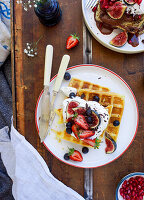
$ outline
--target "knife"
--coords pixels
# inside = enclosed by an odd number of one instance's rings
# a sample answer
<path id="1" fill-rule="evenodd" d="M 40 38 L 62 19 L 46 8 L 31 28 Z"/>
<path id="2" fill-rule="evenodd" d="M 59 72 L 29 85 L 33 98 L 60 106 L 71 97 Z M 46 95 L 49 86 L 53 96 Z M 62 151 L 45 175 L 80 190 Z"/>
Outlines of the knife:
<path id="1" fill-rule="evenodd" d="M 48 132 L 50 132 L 50 129 L 56 114 L 54 110 L 54 104 L 56 96 L 61 86 L 61 84 L 63 80 L 64 75 L 70 60 L 70 56 L 68 55 L 64 55 L 61 62 L 57 77 L 56 76 L 56 81 L 54 85 L 52 96 L 51 106 L 51 110 L 49 124 Z"/>
<path id="2" fill-rule="evenodd" d="M 53 46 L 51 45 L 47 45 L 46 49 L 45 60 L 44 78 L 44 90 L 42 95 L 40 107 L 41 107 L 40 119 L 39 126 L 39 134 L 41 141 L 42 142 L 43 142 L 47 134 L 49 122 L 50 114 L 50 107 L 51 109 L 50 103 L 50 99 L 49 86 L 51 74 L 52 63 L 53 55 Z"/>

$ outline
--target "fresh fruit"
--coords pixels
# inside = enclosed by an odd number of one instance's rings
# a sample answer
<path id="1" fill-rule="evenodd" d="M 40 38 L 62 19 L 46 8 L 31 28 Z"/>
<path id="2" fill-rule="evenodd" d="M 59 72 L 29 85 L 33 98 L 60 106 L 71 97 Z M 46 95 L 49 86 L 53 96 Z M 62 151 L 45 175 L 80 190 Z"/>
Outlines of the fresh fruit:
<path id="1" fill-rule="evenodd" d="M 84 92 L 81 96 L 81 99 L 84 99 L 85 95 Z"/>
<path id="2" fill-rule="evenodd" d="M 70 128 L 66 128 L 66 132 L 69 134 L 73 133 L 72 132 L 72 129 Z"/>
<path id="3" fill-rule="evenodd" d="M 71 78 L 71 77 L 70 73 L 66 72 L 65 71 L 64 79 L 66 80 L 70 80 Z"/>
<path id="4" fill-rule="evenodd" d="M 72 102 L 68 103 L 67 108 L 67 119 L 73 114 L 74 114 L 73 108 L 80 106 L 79 105 L 79 103 L 75 101 L 70 101 Z"/>
<path id="5" fill-rule="evenodd" d="M 135 4 L 135 0 L 124 0 L 125 3 L 129 5 L 134 5 Z"/>
<path id="6" fill-rule="evenodd" d="M 79 138 L 80 140 L 79 134 L 79 130 L 78 126 L 74 124 L 72 127 L 72 131 L 78 140 Z"/>
<path id="7" fill-rule="evenodd" d="M 93 99 L 93 101 L 99 102 L 100 98 L 98 96 L 94 96 Z"/>
<path id="8" fill-rule="evenodd" d="M 80 140 L 81 139 L 85 139 L 94 135 L 96 133 L 94 131 L 88 130 L 81 130 L 80 128 L 79 133 Z"/>
<path id="9" fill-rule="evenodd" d="M 83 129 L 88 130 L 89 128 L 89 126 L 84 116 L 82 115 L 76 115 L 78 116 L 74 118 L 74 123 L 81 127 Z"/>
<path id="10" fill-rule="evenodd" d="M 119 47 L 124 46 L 122 45 L 126 44 L 128 37 L 127 33 L 125 32 L 127 31 L 124 31 L 120 33 L 113 38 L 110 42 L 110 44 L 114 46 Z"/>
<path id="11" fill-rule="evenodd" d="M 90 128 L 93 129 L 97 128 L 101 122 L 101 120 L 100 116 L 96 111 L 92 110 L 92 119 L 93 119 L 91 124 L 89 124 Z"/>
<path id="12" fill-rule="evenodd" d="M 92 115 L 92 111 L 90 107 L 89 106 L 86 110 L 86 114 L 87 116 L 91 116 Z"/>
<path id="13" fill-rule="evenodd" d="M 113 19 L 120 19 L 123 15 L 127 7 L 128 6 L 125 6 L 122 2 L 118 1 L 116 1 L 113 5 L 108 7 L 107 12 L 108 15 Z"/>
<path id="14" fill-rule="evenodd" d="M 75 107 L 77 108 L 73 108 L 73 111 L 79 114 L 80 116 L 80 114 L 83 115 L 85 114 L 86 110 L 85 108 L 81 107 Z"/>
<path id="15" fill-rule="evenodd" d="M 135 176 L 133 177 L 132 177 L 124 181 L 119 191 L 121 196 L 126 200 L 132 200 L 130 199 L 139 200 L 143 200 L 144 192 L 144 177 L 140 176 Z M 125 194 L 125 199 L 124 197 Z"/>
<path id="16" fill-rule="evenodd" d="M 83 147 L 82 150 L 83 153 L 86 154 L 90 151 L 89 150 L 87 147 Z"/>
<path id="17" fill-rule="evenodd" d="M 87 122 L 90 124 L 92 124 L 93 120 L 93 118 L 89 116 L 87 118 Z"/>
<path id="18" fill-rule="evenodd" d="M 79 41 L 79 37 L 77 37 L 75 33 L 74 35 L 72 34 L 67 38 L 66 47 L 68 49 L 70 49 L 76 46 L 77 44 L 78 46 Z"/>
<path id="19" fill-rule="evenodd" d="M 70 148 L 72 149 L 69 149 L 69 153 L 68 154 L 70 159 L 74 161 L 79 161 L 80 163 L 83 159 L 83 158 L 80 152 L 74 149 L 75 148 Z"/>
<path id="20" fill-rule="evenodd" d="M 113 123 L 114 126 L 119 126 L 120 122 L 117 120 L 116 119 Z"/>
<path id="21" fill-rule="evenodd" d="M 106 146 L 105 150 L 106 154 L 110 154 L 114 152 L 116 150 L 117 146 L 116 142 L 115 142 L 111 136 L 106 132 L 105 133 L 105 138 Z"/>
<path id="22" fill-rule="evenodd" d="M 83 141 L 90 145 L 91 146 L 95 148 L 93 149 L 99 149 L 100 144 L 100 140 L 96 137 L 95 139 L 84 139 Z"/>
<path id="23" fill-rule="evenodd" d="M 141 4 L 142 0 L 135 0 L 135 4 L 136 2 L 139 6 Z"/>
<path id="24" fill-rule="evenodd" d="M 65 160 L 69 160 L 70 159 L 68 153 L 66 153 L 65 155 L 64 153 L 64 158 Z"/>
<path id="25" fill-rule="evenodd" d="M 73 127 L 72 126 L 72 124 L 73 123 L 70 122 L 66 123 L 66 127 L 69 128 Z"/>
<path id="26" fill-rule="evenodd" d="M 72 98 L 76 96 L 77 95 L 73 92 L 72 91 L 69 95 L 70 98 Z"/>

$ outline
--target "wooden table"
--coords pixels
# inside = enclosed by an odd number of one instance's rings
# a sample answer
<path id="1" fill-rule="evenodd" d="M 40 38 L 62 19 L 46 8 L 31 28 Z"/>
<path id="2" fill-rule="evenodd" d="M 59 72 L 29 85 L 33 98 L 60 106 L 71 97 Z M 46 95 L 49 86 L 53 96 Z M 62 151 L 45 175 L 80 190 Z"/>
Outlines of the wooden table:
<path id="1" fill-rule="evenodd" d="M 68 186 L 76 190 L 79 194 L 84 195 L 84 189 L 83 185 L 84 179 L 84 170 L 67 165 L 61 162 L 49 153 L 45 147 L 41 144 L 36 130 L 35 121 L 35 109 L 37 100 L 40 93 L 43 88 L 43 82 L 44 60 L 45 48 L 47 44 L 52 44 L 54 47 L 54 61 L 53 65 L 52 76 L 56 74 L 58 70 L 61 58 L 64 54 L 68 54 L 71 56 L 70 65 L 71 66 L 83 63 L 83 21 L 81 5 L 81 0 L 74 0 L 70 1 L 62 0 L 58 0 L 62 9 L 63 15 L 61 22 L 57 26 L 50 28 L 45 27 L 40 23 L 33 10 L 25 12 L 21 6 L 14 1 L 11 6 L 12 22 L 12 57 L 13 91 L 13 104 L 14 124 L 17 129 L 38 151 L 45 160 L 50 170 L 54 176 Z M 135 94 L 139 105 L 140 119 L 139 128 L 135 139 L 130 147 L 120 158 L 108 165 L 94 169 L 94 200 L 111 200 L 115 199 L 115 195 L 116 187 L 121 178 L 129 173 L 137 171 L 143 171 L 144 167 L 144 155 L 143 140 L 144 136 L 143 132 L 144 128 L 144 111 L 143 107 L 144 101 L 144 58 L 143 53 L 132 55 L 126 55 L 114 52 L 104 47 L 95 40 L 92 38 L 92 52 L 88 49 L 87 55 L 92 55 L 92 63 L 106 67 L 120 75 L 130 86 Z M 33 58 L 27 57 L 23 52 L 27 42 L 36 42 L 41 36 L 43 36 L 38 46 L 38 56 Z M 80 42 L 79 46 L 68 52 L 65 47 L 66 39 L 68 35 L 76 32 L 80 37 Z"/>

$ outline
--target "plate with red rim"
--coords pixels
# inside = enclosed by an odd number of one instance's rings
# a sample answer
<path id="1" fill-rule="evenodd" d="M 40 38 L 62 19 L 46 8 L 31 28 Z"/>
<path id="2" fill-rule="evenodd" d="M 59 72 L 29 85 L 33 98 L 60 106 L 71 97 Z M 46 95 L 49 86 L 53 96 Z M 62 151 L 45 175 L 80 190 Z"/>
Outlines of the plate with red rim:
<path id="1" fill-rule="evenodd" d="M 116 200 L 123 200 L 123 198 L 120 194 L 120 189 L 121 189 L 123 184 L 125 184 L 125 187 L 130 186 L 132 182 L 133 183 L 135 182 L 133 182 L 136 178 L 137 180 L 138 185 L 137 183 L 138 186 L 139 184 L 139 183 L 143 182 L 142 184 L 144 184 L 144 178 L 144 173 L 142 172 L 133 172 L 135 173 L 131 173 L 127 175 L 123 178 L 122 179 L 118 185 L 116 191 Z M 143 179 L 142 182 L 140 179 L 139 181 L 139 177 L 141 179 Z M 127 184 L 127 182 L 128 182 L 131 181 L 131 183 Z M 141 200 L 143 200 L 144 197 L 141 197 Z M 130 189 L 129 194 L 132 195 L 130 191 L 131 191 Z M 140 187 L 142 186 L 143 187 L 140 183 Z M 137 199 L 140 200 L 140 198 Z M 134 178 L 133 180 L 131 179 Z M 143 188 L 142 190 L 144 191 Z"/>
<path id="2" fill-rule="evenodd" d="M 117 34 L 121 32 L 120 29 L 114 29 L 114 31 L 109 35 L 105 35 L 100 32 L 96 25 L 96 22 L 94 18 L 94 13 L 91 8 L 86 8 L 86 2 L 89 0 L 82 0 L 82 10 L 85 23 L 88 29 L 94 38 L 100 43 L 104 46 L 114 51 L 121 53 L 132 54 L 137 53 L 144 52 L 144 43 L 141 41 L 144 40 L 144 34 L 140 35 L 139 38 L 139 45 L 136 47 L 134 47 L 127 42 L 124 46 L 120 47 L 117 47 L 113 46 L 110 44 L 109 43 Z"/>
<path id="3" fill-rule="evenodd" d="M 106 145 L 104 141 L 101 144 L 99 149 L 89 148 L 89 152 L 86 154 L 82 153 L 82 146 L 63 140 L 59 140 L 56 135 L 53 131 L 50 132 L 44 142 L 45 147 L 57 158 L 63 162 L 76 167 L 87 168 L 93 168 L 102 166 L 112 162 L 121 156 L 127 149 L 133 141 L 137 131 L 138 124 L 139 118 L 138 107 L 136 99 L 132 91 L 126 82 L 122 78 L 112 71 L 106 68 L 99 66 L 91 64 L 82 64 L 84 65 L 79 65 L 68 68 L 67 70 L 71 75 L 71 77 L 77 78 L 97 84 L 110 88 L 111 92 L 115 92 L 125 96 L 125 104 L 124 111 L 121 123 L 118 137 L 117 142 L 117 148 L 115 152 L 111 154 L 106 154 L 105 149 Z M 83 157 L 83 162 L 77 162 L 69 160 L 68 161 L 64 160 L 64 154 L 68 152 L 68 148 L 74 148 L 79 151 Z M 41 98 L 43 94 L 43 90 L 38 99 L 35 112 L 35 119 L 37 130 L 39 132 L 39 128 L 40 108 Z M 62 107 L 62 103 L 65 97 L 60 91 L 56 98 L 55 104 L 54 105 L 57 109 Z M 58 116 L 56 116 L 52 126 L 52 129 L 59 131 L 64 129 L 64 125 L 58 124 Z M 55 80 L 56 76 L 54 76 L 51 81 L 50 86 L 50 94 L 51 94 Z M 63 80 L 61 88 L 69 85 L 69 81 Z"/>

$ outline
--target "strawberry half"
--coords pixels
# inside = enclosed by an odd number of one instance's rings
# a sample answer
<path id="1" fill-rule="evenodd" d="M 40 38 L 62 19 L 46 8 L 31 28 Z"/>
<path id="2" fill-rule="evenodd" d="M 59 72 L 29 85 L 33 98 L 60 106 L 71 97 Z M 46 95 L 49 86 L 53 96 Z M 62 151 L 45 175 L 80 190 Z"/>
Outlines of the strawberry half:
<path id="1" fill-rule="evenodd" d="M 72 127 L 72 131 L 75 135 L 78 140 L 79 138 L 79 130 L 78 126 L 74 124 Z"/>
<path id="2" fill-rule="evenodd" d="M 99 149 L 100 144 L 100 140 L 97 138 L 93 139 L 84 139 L 83 141 L 93 147 L 94 147 L 95 150 L 96 148 Z"/>
<path id="3" fill-rule="evenodd" d="M 83 161 L 83 157 L 82 157 L 81 153 L 73 148 L 69 149 L 69 154 L 68 152 L 69 157 L 71 160 L 80 162 Z"/>
<path id="4" fill-rule="evenodd" d="M 89 126 L 84 116 L 82 115 L 77 115 L 74 119 L 74 123 L 81 127 L 83 129 L 88 130 L 89 128 Z"/>
<path id="5" fill-rule="evenodd" d="M 79 136 L 81 139 L 85 139 L 94 135 L 96 133 L 94 131 L 88 130 L 79 130 Z"/>
<path id="6" fill-rule="evenodd" d="M 67 39 L 66 44 L 66 48 L 69 49 L 70 49 L 76 46 L 77 44 L 78 46 L 79 41 L 79 37 L 77 37 L 75 33 L 74 35 L 71 34 Z"/>

